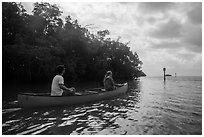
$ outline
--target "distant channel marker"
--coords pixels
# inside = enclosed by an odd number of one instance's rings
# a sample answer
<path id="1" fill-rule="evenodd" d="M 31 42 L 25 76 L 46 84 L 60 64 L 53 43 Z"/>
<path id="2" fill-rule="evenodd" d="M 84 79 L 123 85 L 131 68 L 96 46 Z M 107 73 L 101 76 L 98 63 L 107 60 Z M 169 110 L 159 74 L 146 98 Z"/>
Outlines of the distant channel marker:
<path id="1" fill-rule="evenodd" d="M 163 68 L 164 74 L 164 82 L 166 79 L 166 75 L 165 74 L 166 68 Z"/>

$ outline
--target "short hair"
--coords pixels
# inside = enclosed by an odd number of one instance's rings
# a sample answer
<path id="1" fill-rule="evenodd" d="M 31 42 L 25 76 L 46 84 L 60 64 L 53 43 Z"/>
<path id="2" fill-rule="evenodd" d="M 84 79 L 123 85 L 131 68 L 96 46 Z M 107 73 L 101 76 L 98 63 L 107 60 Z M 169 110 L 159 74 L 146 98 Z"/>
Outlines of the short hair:
<path id="1" fill-rule="evenodd" d="M 56 72 L 57 74 L 61 74 L 65 68 L 65 66 L 63 65 L 58 65 L 56 68 Z"/>

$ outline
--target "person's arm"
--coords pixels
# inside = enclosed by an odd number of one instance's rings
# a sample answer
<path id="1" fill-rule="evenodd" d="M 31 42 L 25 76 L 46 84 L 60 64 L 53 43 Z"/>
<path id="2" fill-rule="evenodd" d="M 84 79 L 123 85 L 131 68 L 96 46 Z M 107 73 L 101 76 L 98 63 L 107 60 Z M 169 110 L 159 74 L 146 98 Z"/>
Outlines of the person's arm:
<path id="1" fill-rule="evenodd" d="M 72 93 L 75 92 L 75 88 L 67 88 L 64 84 L 64 79 L 61 75 L 61 77 L 59 77 L 59 83 L 58 83 L 60 88 L 64 90 L 68 91 Z"/>
<path id="2" fill-rule="evenodd" d="M 115 83 L 112 77 L 109 78 L 111 82 L 112 87 L 113 86 L 115 86 Z"/>
<path id="3" fill-rule="evenodd" d="M 118 84 L 114 82 L 113 78 L 111 78 L 111 81 L 114 86 L 119 87 L 123 86 L 123 84 Z"/>
<path id="4" fill-rule="evenodd" d="M 71 92 L 72 93 L 76 90 L 73 88 L 74 87 L 68 88 L 63 84 L 59 84 L 59 86 L 61 89 Z"/>
<path id="5" fill-rule="evenodd" d="M 125 84 L 115 84 L 115 86 L 120 87 L 121 87 Z"/>

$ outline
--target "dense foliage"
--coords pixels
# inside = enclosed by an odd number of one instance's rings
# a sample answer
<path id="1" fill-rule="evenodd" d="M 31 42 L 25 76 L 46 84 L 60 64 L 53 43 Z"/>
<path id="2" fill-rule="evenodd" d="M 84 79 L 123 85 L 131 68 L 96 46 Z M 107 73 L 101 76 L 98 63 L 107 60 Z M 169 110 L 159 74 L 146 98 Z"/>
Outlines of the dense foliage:
<path id="1" fill-rule="evenodd" d="M 66 73 L 64 77 L 72 81 L 95 80 L 101 81 L 104 75 L 107 70 L 112 70 L 115 78 L 122 79 L 128 79 L 140 76 L 142 72 L 141 67 L 142 63 L 139 59 L 137 53 L 133 53 L 128 46 L 128 43 L 125 44 L 118 41 L 107 38 L 110 32 L 108 30 L 98 31 L 97 34 L 93 34 L 85 27 L 78 24 L 77 20 L 72 20 L 70 16 L 65 17 L 65 23 L 61 18 L 62 12 L 57 5 L 52 5 L 48 3 L 34 3 L 34 8 L 31 14 L 27 14 L 26 11 L 20 3 L 10 2 L 2 2 L 2 56 L 3 54 L 2 63 L 2 67 L 3 81 L 10 81 L 14 80 L 23 81 L 43 81 L 52 79 L 55 67 L 60 64 L 64 64 L 66 67 Z"/>

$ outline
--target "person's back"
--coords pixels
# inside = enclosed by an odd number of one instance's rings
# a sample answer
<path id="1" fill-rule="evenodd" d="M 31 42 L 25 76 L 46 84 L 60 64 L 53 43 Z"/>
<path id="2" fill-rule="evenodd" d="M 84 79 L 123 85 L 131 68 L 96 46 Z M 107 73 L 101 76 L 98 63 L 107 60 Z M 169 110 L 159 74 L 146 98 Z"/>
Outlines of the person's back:
<path id="1" fill-rule="evenodd" d="M 64 80 L 62 76 L 61 75 L 57 75 L 53 78 L 52 82 L 51 91 L 51 96 L 62 96 L 63 91 L 64 90 L 60 88 L 59 84 L 64 84 Z"/>
<path id="2" fill-rule="evenodd" d="M 106 75 L 105 75 L 104 79 L 103 83 L 104 81 L 104 86 L 105 90 L 110 91 L 110 90 L 114 90 L 115 88 L 114 80 L 113 80 L 112 76 L 112 72 L 111 71 L 107 71 Z"/>
<path id="3" fill-rule="evenodd" d="M 115 89 L 114 84 L 112 77 L 108 76 L 107 76 L 104 81 L 104 86 L 105 90 L 110 91 L 110 90 L 114 90 Z"/>

